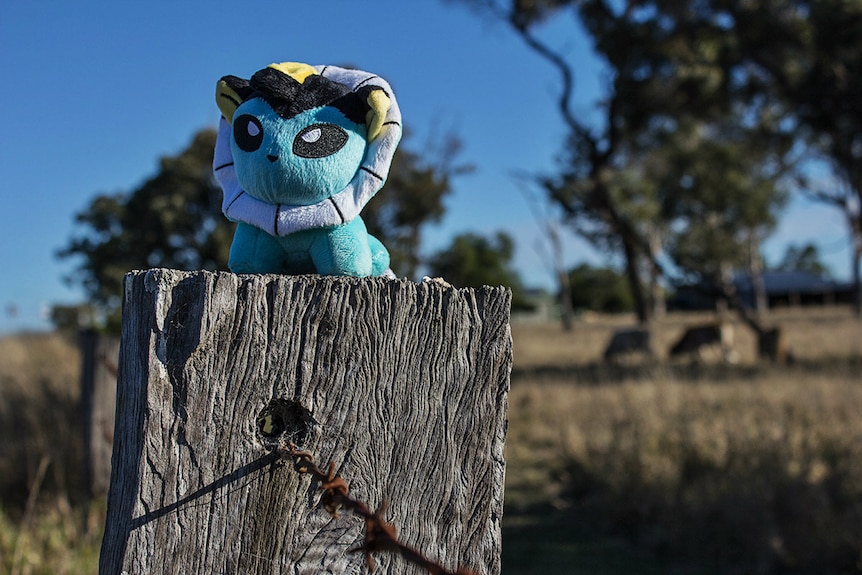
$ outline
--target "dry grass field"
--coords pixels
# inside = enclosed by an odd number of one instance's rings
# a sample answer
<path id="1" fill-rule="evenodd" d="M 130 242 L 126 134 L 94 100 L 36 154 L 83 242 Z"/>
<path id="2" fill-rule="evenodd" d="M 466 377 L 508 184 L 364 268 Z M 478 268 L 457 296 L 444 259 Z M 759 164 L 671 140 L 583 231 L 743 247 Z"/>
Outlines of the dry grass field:
<path id="1" fill-rule="evenodd" d="M 666 350 L 686 326 L 711 319 L 707 315 L 674 314 L 656 323 L 652 335 L 658 359 L 607 366 L 599 358 L 613 330 L 633 326 L 633 317 L 582 316 L 568 333 L 555 324 L 513 324 L 514 366 L 510 396 L 503 565 L 505 574 L 661 574 L 837 574 L 862 572 L 862 325 L 846 308 L 774 311 L 764 321 L 783 328 L 796 361 L 790 366 L 759 363 L 755 358 L 753 336 L 740 324 L 735 331 L 739 363 L 728 365 L 708 353 L 703 360 L 665 361 Z M 104 502 L 85 503 L 82 497 L 80 416 L 77 407 L 79 359 L 73 343 L 53 334 L 0 338 L 0 572 L 15 574 L 95 573 Z"/>
<path id="2" fill-rule="evenodd" d="M 782 326 L 796 361 L 790 366 L 757 363 L 754 337 L 744 326 L 736 326 L 737 365 L 723 364 L 718 353 L 700 360 L 665 361 L 664 353 L 685 327 L 712 319 L 708 315 L 672 315 L 657 322 L 652 334 L 658 362 L 634 360 L 621 366 L 602 365 L 602 351 L 614 330 L 633 326 L 633 318 L 586 316 L 568 333 L 556 325 L 513 325 L 515 367 L 510 395 L 510 423 L 507 441 L 507 517 L 504 523 L 504 573 L 764 573 L 861 573 L 862 563 L 862 321 L 855 320 L 844 307 L 772 312 L 764 323 Z"/>
<path id="3" fill-rule="evenodd" d="M 74 343 L 56 334 L 29 334 L 0 338 L 0 572 L 15 575 L 96 573 L 103 503 L 83 504 L 83 434 L 79 404 L 79 382 L 80 358 Z"/>

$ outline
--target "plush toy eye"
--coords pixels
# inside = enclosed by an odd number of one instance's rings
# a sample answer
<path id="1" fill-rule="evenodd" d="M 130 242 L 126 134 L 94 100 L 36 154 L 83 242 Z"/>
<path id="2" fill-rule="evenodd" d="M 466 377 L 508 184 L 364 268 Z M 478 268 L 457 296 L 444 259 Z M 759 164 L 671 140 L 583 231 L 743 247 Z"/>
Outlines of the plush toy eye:
<path id="1" fill-rule="evenodd" d="M 261 123 L 255 116 L 245 114 L 236 118 L 234 122 L 234 137 L 236 142 L 240 149 L 246 152 L 252 152 L 258 149 L 262 145 L 263 139 L 263 128 Z"/>
<path id="2" fill-rule="evenodd" d="M 306 158 L 322 158 L 333 154 L 342 148 L 348 140 L 348 134 L 338 125 L 322 123 L 308 126 L 297 135 L 293 143 L 293 153 L 298 156 Z"/>

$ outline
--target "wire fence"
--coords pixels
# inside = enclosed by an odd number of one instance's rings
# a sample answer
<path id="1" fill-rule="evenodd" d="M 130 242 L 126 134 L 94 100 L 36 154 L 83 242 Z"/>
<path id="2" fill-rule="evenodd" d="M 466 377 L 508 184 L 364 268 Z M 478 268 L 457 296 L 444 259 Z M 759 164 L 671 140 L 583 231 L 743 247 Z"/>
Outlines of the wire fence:
<path id="1" fill-rule="evenodd" d="M 375 570 L 375 563 L 372 553 L 389 552 L 399 554 L 408 562 L 423 568 L 432 575 L 478 575 L 475 571 L 462 567 L 453 572 L 446 569 L 438 563 L 427 558 L 423 554 L 400 541 L 395 526 L 383 519 L 386 508 L 385 499 L 376 511 L 372 511 L 366 503 L 352 497 L 349 493 L 347 482 L 335 472 L 335 464 L 331 461 L 326 472 L 320 469 L 309 452 L 298 449 L 291 441 L 287 446 L 279 449 L 278 453 L 282 459 L 291 461 L 295 470 L 300 473 L 309 475 L 322 493 L 321 506 L 336 519 L 341 509 L 348 509 L 365 520 L 364 539 L 362 545 L 350 551 L 364 553 L 369 570 Z"/>

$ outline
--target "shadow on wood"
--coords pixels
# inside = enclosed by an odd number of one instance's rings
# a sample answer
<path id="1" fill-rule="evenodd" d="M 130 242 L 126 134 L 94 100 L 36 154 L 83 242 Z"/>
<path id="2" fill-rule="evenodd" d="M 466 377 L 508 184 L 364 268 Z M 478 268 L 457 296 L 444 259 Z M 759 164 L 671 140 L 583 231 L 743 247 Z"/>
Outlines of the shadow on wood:
<path id="1" fill-rule="evenodd" d="M 397 280 L 297 276 L 241 276 L 225 273 L 149 270 L 126 275 L 115 438 L 108 515 L 100 562 L 101 573 L 359 573 L 365 570 L 363 556 L 347 552 L 362 543 L 362 520 L 346 515 L 333 519 L 316 505 L 318 496 L 310 479 L 275 461 L 267 436 L 305 437 L 302 447 L 323 463 L 333 461 L 353 494 L 374 507 L 387 500 L 386 519 L 396 526 L 401 540 L 452 570 L 462 565 L 487 575 L 500 573 L 500 527 L 503 499 L 505 419 L 512 353 L 509 326 L 510 290 L 503 288 L 455 289 L 437 284 Z M 290 418 L 272 419 L 272 405 L 300 404 L 309 414 L 301 435 Z M 378 573 L 420 573 L 398 556 L 377 556 Z"/>
<path id="2" fill-rule="evenodd" d="M 197 500 L 224 487 L 231 487 L 231 485 L 268 466 L 272 473 L 276 464 L 281 461 L 281 457 L 275 453 L 270 453 L 206 485 L 177 501 L 161 508 L 149 511 L 144 515 L 133 518 L 131 522 L 131 529 L 136 529 L 178 510 L 184 506 L 192 504 Z M 239 487 L 244 487 L 249 484 L 244 484 Z"/>

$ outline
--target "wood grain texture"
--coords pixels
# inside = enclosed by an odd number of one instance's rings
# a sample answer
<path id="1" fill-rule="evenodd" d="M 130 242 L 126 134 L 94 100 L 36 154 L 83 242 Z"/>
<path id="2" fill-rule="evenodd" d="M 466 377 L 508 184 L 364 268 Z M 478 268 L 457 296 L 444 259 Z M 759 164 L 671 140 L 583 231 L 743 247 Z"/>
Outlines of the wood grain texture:
<path id="1" fill-rule="evenodd" d="M 308 477 L 277 463 L 258 437 L 257 415 L 274 398 L 292 399 L 311 411 L 315 423 L 303 445 L 323 467 L 332 460 L 353 494 L 373 508 L 387 500 L 386 519 L 396 526 L 401 540 L 452 570 L 463 565 L 483 574 L 499 574 L 507 397 L 512 354 L 509 324 L 510 290 L 503 288 L 457 289 L 437 284 L 375 278 L 358 279 L 311 276 L 255 276 L 157 269 L 129 273 L 125 279 L 117 415 L 108 514 L 100 561 L 100 573 L 243 573 L 272 574 L 365 573 L 363 554 L 348 552 L 362 542 L 362 520 L 346 513 L 335 519 L 317 506 L 318 495 Z M 401 558 L 377 554 L 377 573 L 421 573 Z"/>

